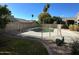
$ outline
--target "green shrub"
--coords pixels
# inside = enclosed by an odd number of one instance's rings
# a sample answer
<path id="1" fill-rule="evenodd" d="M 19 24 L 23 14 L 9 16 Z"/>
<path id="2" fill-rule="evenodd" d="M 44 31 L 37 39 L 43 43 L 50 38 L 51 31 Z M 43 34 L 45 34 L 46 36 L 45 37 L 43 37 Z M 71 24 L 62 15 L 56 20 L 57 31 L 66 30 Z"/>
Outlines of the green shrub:
<path id="1" fill-rule="evenodd" d="M 63 24 L 62 28 L 68 29 L 68 25 L 67 24 Z"/>
<path id="2" fill-rule="evenodd" d="M 74 24 L 73 27 L 74 25 L 74 30 L 77 31 L 78 27 L 78 25 Z"/>
<path id="3" fill-rule="evenodd" d="M 72 32 L 74 30 L 74 26 L 73 25 L 69 25 L 69 28 Z"/>

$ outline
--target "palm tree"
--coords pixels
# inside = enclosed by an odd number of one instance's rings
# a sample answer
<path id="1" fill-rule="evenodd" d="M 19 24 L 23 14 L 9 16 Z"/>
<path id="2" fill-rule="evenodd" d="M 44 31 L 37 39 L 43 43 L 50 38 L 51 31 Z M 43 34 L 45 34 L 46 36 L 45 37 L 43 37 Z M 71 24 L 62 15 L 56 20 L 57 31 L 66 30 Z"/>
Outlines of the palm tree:
<path id="1" fill-rule="evenodd" d="M 50 4 L 46 4 L 44 8 L 43 7 L 43 12 L 39 14 L 39 16 L 38 17 L 41 24 L 44 24 L 44 22 L 47 17 L 51 17 L 51 16 L 48 12 L 47 14 L 48 9 L 50 6 Z M 43 26 L 41 26 L 42 30 L 41 35 L 42 40 L 43 38 Z"/>
<path id="2" fill-rule="evenodd" d="M 47 12 L 48 10 L 49 7 L 50 9 L 50 4 L 47 3 L 43 10 L 43 12 Z"/>
<path id="3" fill-rule="evenodd" d="M 47 12 L 49 7 L 50 7 L 50 4 L 47 3 L 44 7 L 43 10 L 43 12 L 39 14 L 38 19 L 39 17 L 40 22 L 43 23 L 43 21 L 46 19 L 44 18 L 51 17 L 51 15 Z"/>
<path id="4" fill-rule="evenodd" d="M 33 20 L 34 14 L 30 15 L 32 16 L 32 20 Z"/>
<path id="5" fill-rule="evenodd" d="M 40 13 L 38 17 L 40 22 L 43 23 L 43 21 L 47 20 L 45 19 L 52 16 L 48 13 Z"/>

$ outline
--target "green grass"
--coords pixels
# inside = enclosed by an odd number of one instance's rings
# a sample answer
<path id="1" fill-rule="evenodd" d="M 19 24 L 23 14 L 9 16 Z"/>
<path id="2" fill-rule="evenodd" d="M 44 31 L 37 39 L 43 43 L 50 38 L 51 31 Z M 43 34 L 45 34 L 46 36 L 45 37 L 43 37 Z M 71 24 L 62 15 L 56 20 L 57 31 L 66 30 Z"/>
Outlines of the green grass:
<path id="1" fill-rule="evenodd" d="M 0 52 L 9 52 L 11 52 L 6 54 L 15 55 L 47 55 L 48 53 L 46 49 L 42 44 L 43 43 L 38 42 L 40 41 L 33 40 L 29 40 L 26 38 L 27 39 L 16 38 L 4 36 L 3 35 L 1 36 L 0 34 Z M 1 55 L 2 53 L 0 53 Z M 4 54 L 6 53 L 3 53 Z"/>

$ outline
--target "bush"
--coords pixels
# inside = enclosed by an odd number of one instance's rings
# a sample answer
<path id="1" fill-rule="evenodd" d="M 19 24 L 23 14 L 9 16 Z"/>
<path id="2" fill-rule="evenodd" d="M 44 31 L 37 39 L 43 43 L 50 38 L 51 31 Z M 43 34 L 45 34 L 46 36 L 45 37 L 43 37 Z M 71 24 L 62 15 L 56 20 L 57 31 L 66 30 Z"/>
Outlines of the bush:
<path id="1" fill-rule="evenodd" d="M 74 41 L 71 48 L 72 48 L 71 52 L 72 50 L 71 54 L 75 55 L 79 55 L 79 41 L 75 41 L 75 43 Z"/>
<path id="2" fill-rule="evenodd" d="M 77 31 L 78 27 L 78 25 L 72 25 L 74 26 L 74 30 Z"/>
<path id="3" fill-rule="evenodd" d="M 68 29 L 68 25 L 67 24 L 63 24 L 62 28 Z"/>
<path id="4" fill-rule="evenodd" d="M 69 25 L 69 28 L 72 32 L 74 30 L 74 26 L 73 25 Z"/>
<path id="5" fill-rule="evenodd" d="M 78 27 L 77 31 L 79 31 L 79 24 Z"/>
<path id="6" fill-rule="evenodd" d="M 79 30 L 79 26 L 74 24 L 75 25 L 70 25 L 69 28 L 71 30 L 78 31 Z"/>

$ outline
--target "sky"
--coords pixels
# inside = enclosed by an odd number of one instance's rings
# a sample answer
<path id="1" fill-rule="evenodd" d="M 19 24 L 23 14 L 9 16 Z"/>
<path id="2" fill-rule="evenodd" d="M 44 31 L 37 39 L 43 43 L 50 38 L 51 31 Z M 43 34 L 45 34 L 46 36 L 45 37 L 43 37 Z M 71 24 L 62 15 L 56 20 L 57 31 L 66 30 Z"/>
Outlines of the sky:
<path id="1" fill-rule="evenodd" d="M 47 3 L 7 3 L 9 9 L 11 10 L 12 14 L 13 16 L 14 14 L 14 17 L 20 18 L 28 20 L 36 20 L 38 19 L 38 15 L 42 12 L 43 12 L 43 9 L 46 4 Z M 48 13 L 52 15 L 52 16 L 56 16 L 69 17 L 75 17 L 78 12 L 79 12 L 79 3 L 52 3 L 51 2 L 50 7 L 48 11 Z M 33 19 L 32 18 L 31 14 L 32 15 L 33 13 L 34 15 Z M 4 4 L 4 3 L 3 2 L 3 4 Z"/>

